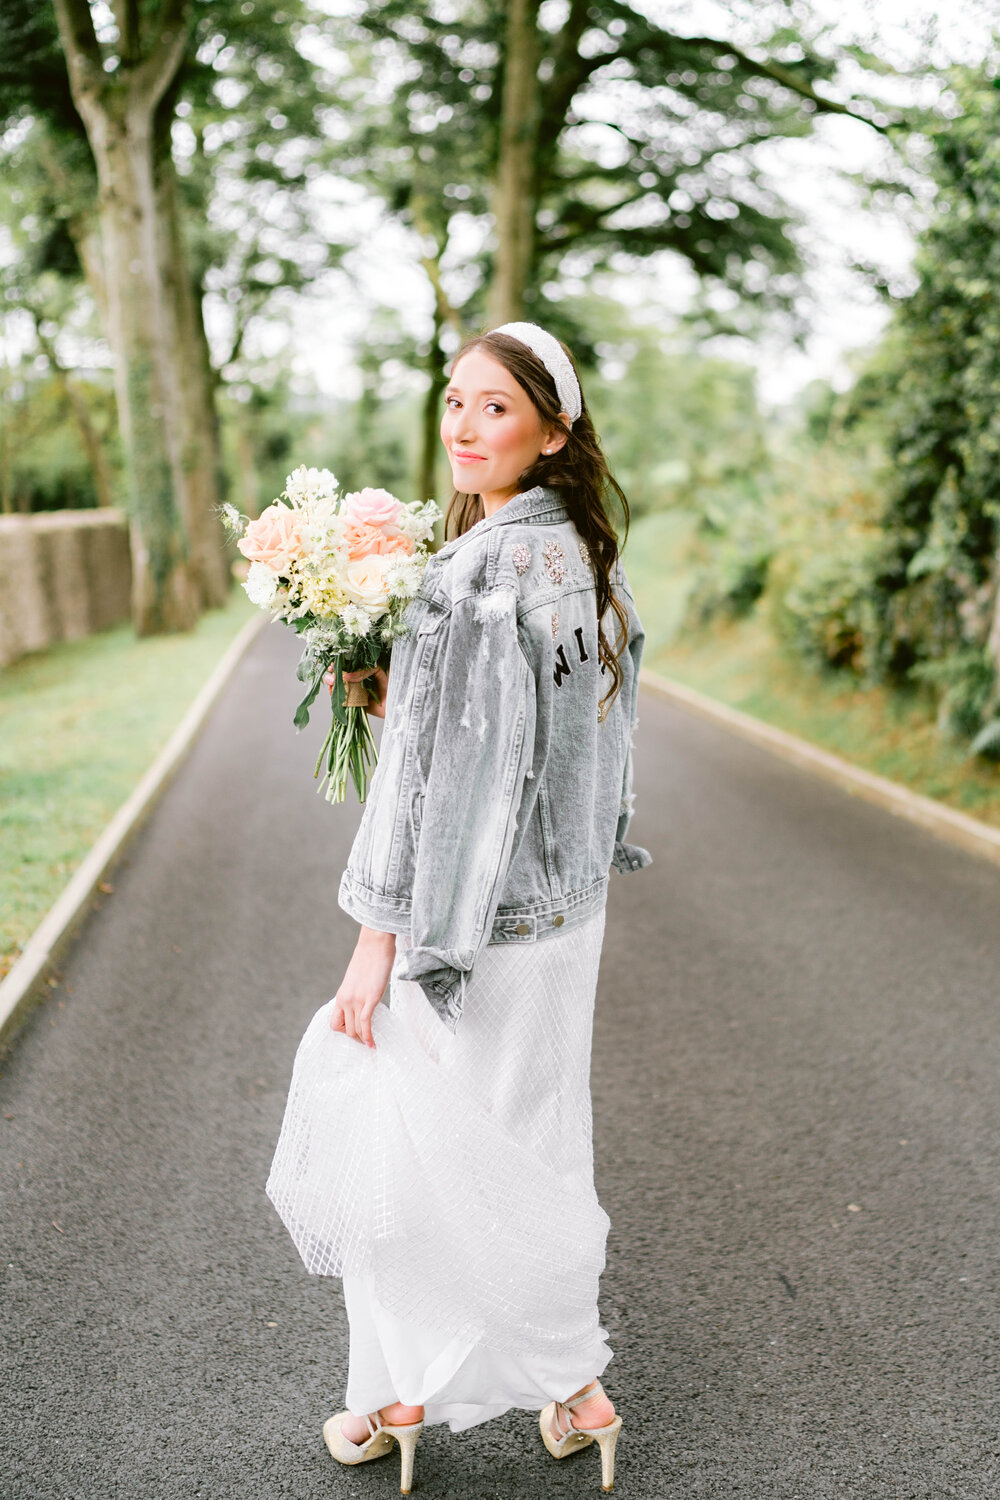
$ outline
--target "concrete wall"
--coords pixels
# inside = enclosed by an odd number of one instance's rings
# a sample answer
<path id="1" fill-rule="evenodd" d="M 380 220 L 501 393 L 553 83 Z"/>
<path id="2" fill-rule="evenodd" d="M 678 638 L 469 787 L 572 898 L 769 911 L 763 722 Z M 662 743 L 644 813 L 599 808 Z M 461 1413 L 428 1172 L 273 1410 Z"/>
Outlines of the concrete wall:
<path id="1" fill-rule="evenodd" d="M 0 516 L 0 667 L 56 641 L 80 638 L 125 620 L 130 616 L 131 566 L 128 523 L 122 512 L 110 509 Z"/>

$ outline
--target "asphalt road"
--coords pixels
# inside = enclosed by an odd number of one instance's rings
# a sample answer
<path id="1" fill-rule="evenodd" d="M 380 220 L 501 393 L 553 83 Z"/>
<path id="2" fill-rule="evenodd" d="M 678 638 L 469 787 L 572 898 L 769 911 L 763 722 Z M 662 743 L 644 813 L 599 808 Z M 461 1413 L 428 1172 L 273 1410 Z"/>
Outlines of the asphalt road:
<path id="1" fill-rule="evenodd" d="M 735 1496 L 764 1500 L 935 1500 L 1000 1496 L 1000 1222 L 1000 871 L 649 695 L 641 708 L 636 836 L 656 857 L 646 873 L 613 877 L 594 1054 L 598 1189 L 613 1223 L 601 1308 L 617 1352 L 605 1379 L 625 1418 L 615 1490 L 622 1500 Z M 260 636 L 65 967 L 65 983 L 39 1010 L 0 1071 L 0 1497 L 4 1500 L 327 1500 L 396 1494 L 397 1461 L 341 1471 L 322 1448 L 320 1425 L 342 1396 L 348 1336 L 338 1282 L 307 1277 L 263 1192 L 296 1044 L 311 1013 L 335 988 L 353 935 L 334 893 L 358 813 L 326 806 L 309 781 L 318 724 L 297 740 L 292 731 L 294 641 L 275 628 Z M 417 1493 L 468 1500 L 599 1494 L 596 1452 L 557 1466 L 540 1448 L 533 1415 L 515 1414 L 456 1437 L 431 1428 L 417 1451 Z"/>

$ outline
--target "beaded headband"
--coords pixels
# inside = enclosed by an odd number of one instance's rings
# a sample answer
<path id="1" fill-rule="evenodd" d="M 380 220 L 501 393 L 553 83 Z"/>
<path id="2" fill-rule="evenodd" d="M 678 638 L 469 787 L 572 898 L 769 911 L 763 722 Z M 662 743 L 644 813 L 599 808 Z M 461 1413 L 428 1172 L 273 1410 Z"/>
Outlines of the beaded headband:
<path id="1" fill-rule="evenodd" d="M 521 342 L 531 349 L 553 378 L 560 404 L 573 424 L 582 413 L 582 397 L 579 383 L 571 362 L 556 337 L 533 322 L 514 321 L 495 328 L 490 332 L 503 334 Z"/>

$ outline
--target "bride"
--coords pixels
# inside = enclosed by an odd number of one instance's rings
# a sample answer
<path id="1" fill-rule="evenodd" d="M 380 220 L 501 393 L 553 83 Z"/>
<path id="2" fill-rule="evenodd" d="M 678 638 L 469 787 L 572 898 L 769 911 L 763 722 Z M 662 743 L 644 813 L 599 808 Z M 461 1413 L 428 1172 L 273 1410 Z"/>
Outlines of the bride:
<path id="1" fill-rule="evenodd" d="M 447 1421 L 456 1432 L 515 1408 L 539 1410 L 543 1445 L 558 1460 L 598 1442 L 605 1490 L 611 1489 L 620 1419 L 598 1380 L 611 1356 L 596 1304 L 608 1224 L 594 1191 L 589 1078 L 593 1011 L 610 868 L 632 871 L 649 863 L 647 851 L 623 842 L 631 811 L 631 742 L 643 636 L 606 506 L 612 496 L 628 507 L 605 462 L 569 353 L 554 336 L 530 323 L 511 323 L 469 340 L 454 358 L 441 427 L 454 481 L 447 543 L 431 560 L 390 667 L 369 685 L 369 712 L 385 718 L 380 759 L 340 888 L 339 904 L 361 924 L 356 946 L 335 996 L 315 1016 L 300 1045 L 267 1191 L 310 1271 L 342 1277 L 351 1336 L 346 1405 L 323 1428 L 328 1449 L 343 1464 L 359 1464 L 401 1447 L 401 1492 L 411 1489 L 415 1445 L 424 1425 Z"/>

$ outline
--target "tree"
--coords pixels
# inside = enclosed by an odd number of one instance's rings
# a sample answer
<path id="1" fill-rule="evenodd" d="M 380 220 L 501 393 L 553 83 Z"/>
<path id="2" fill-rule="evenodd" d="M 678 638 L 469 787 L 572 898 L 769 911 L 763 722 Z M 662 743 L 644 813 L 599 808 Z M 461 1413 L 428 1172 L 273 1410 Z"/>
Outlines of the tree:
<path id="1" fill-rule="evenodd" d="M 194 0 L 183 58 L 152 116 L 154 207 L 167 343 L 159 345 L 161 362 L 173 370 L 172 397 L 162 417 L 180 463 L 171 469 L 175 505 L 202 603 L 215 602 L 227 583 L 214 515 L 222 486 L 216 393 L 226 374 L 242 379 L 241 358 L 248 329 L 272 300 L 304 287 L 335 258 L 309 207 L 307 184 L 327 151 L 325 127 L 332 100 L 323 70 L 305 56 L 298 43 L 311 32 L 310 10 L 299 0 L 257 0 L 252 6 L 232 0 L 209 4 Z M 50 181 L 49 229 L 54 240 L 69 237 L 99 306 L 107 308 L 103 259 L 93 201 L 94 160 L 71 91 L 49 4 L 32 6 L 25 0 L 8 0 L 0 17 L 0 120 L 31 128 L 19 151 L 44 167 Z M 229 316 L 229 343 L 210 358 L 202 305 L 213 297 Z M 121 82 L 120 38 L 105 28 L 101 33 L 103 60 Z"/>
<path id="2" fill-rule="evenodd" d="M 706 284 L 735 292 L 743 301 L 786 306 L 794 293 L 799 261 L 788 210 L 756 161 L 755 149 L 765 142 L 807 134 L 820 114 L 850 115 L 882 130 L 891 120 L 871 97 L 857 96 L 846 82 L 848 63 L 858 74 L 870 60 L 855 50 L 835 51 L 790 26 L 784 7 L 761 7 L 755 12 L 756 42 L 737 44 L 746 19 L 733 4 L 730 25 L 718 36 L 688 36 L 616 0 L 569 0 L 557 22 L 545 20 L 539 0 L 469 0 L 458 6 L 428 6 L 416 15 L 407 0 L 385 0 L 367 6 L 358 24 L 382 48 L 392 41 L 399 82 L 397 112 L 407 111 L 424 160 L 438 154 L 443 172 L 458 141 L 478 144 L 479 180 L 489 185 L 496 243 L 489 272 L 491 321 L 542 313 L 546 285 L 573 259 L 591 270 L 621 255 L 643 257 L 669 249 L 686 259 Z"/>
<path id="3" fill-rule="evenodd" d="M 98 176 L 103 269 L 107 296 L 108 334 L 115 358 L 116 390 L 136 544 L 133 548 L 133 615 L 140 633 L 190 627 L 204 603 L 215 602 L 223 590 L 224 562 L 219 539 L 210 535 L 211 517 L 196 510 L 189 492 L 178 417 L 186 402 L 177 362 L 169 356 L 182 330 L 165 276 L 169 252 L 162 231 L 162 186 L 156 175 L 157 143 L 162 151 L 163 116 L 157 129 L 157 110 L 173 84 L 187 45 L 191 18 L 190 0 L 165 0 L 154 23 L 133 0 L 122 0 L 115 13 L 118 30 L 116 54 L 106 59 L 87 0 L 53 0 L 74 103 L 86 129 Z"/>
<path id="4" fill-rule="evenodd" d="M 884 670 L 894 677 L 926 676 L 943 688 L 945 713 L 959 732 L 980 734 L 979 747 L 1000 759 L 1000 395 L 1000 81 L 987 71 L 960 70 L 951 74 L 952 108 L 929 132 L 930 170 L 937 188 L 930 219 L 918 242 L 916 292 L 899 304 L 875 367 L 859 387 L 858 402 L 880 403 L 886 419 L 893 472 L 889 502 L 883 518 L 885 544 L 873 588 L 879 623 L 877 647 Z"/>

